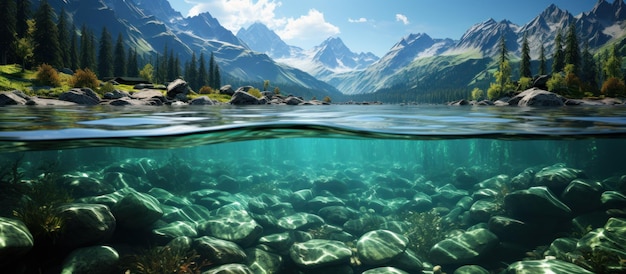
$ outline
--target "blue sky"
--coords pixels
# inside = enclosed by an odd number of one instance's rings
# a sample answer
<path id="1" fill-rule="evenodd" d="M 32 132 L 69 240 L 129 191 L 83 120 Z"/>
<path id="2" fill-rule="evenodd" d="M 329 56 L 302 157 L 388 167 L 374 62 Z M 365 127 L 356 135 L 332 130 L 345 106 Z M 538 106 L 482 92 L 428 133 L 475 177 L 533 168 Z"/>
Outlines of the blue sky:
<path id="1" fill-rule="evenodd" d="M 349 48 L 356 52 L 372 52 L 379 56 L 384 55 L 397 41 L 411 33 L 426 33 L 434 38 L 446 38 L 459 39 L 470 26 L 492 18 L 498 21 L 507 19 L 520 26 L 530 21 L 553 3 L 575 15 L 591 10 L 598 0 L 417 0 L 239 0 L 169 0 L 173 8 L 179 11 L 185 16 L 191 16 L 206 11 L 219 20 L 222 25 L 236 34 L 238 29 L 259 21 L 265 24 L 289 44 L 308 49 L 319 44 L 328 37 L 340 37 Z"/>

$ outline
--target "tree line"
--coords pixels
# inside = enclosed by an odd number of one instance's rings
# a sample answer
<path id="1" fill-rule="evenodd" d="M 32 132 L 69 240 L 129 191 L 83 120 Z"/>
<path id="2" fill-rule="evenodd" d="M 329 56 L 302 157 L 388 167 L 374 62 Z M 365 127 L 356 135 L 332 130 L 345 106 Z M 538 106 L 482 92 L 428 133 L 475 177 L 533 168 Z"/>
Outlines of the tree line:
<path id="1" fill-rule="evenodd" d="M 548 74 L 548 62 L 543 44 L 540 49 L 537 75 L 550 77 L 546 83 L 547 90 L 572 98 L 577 98 L 597 96 L 606 96 L 613 97 L 626 96 L 626 87 L 622 70 L 622 58 L 617 45 L 593 55 L 590 50 L 588 43 L 585 41 L 581 51 L 575 24 L 571 23 L 568 27 L 564 42 L 562 32 L 558 30 L 554 43 L 554 50 L 552 57 L 551 70 Z M 512 72 L 504 35 L 499 41 L 497 61 L 498 67 L 494 74 L 495 81 L 490 84 L 486 95 L 480 88 L 475 88 L 471 93 L 471 98 L 477 100 L 485 98 L 494 99 L 510 94 L 516 91 L 528 89 L 534 81 L 531 65 L 530 50 L 527 35 L 524 34 L 521 47 L 521 59 L 519 65 L 519 77 L 517 82 L 512 81 Z"/>
<path id="2" fill-rule="evenodd" d="M 184 77 L 191 87 L 197 90 L 205 86 L 217 89 L 221 85 L 219 67 L 212 52 L 209 58 L 208 68 L 206 63 L 204 53 L 200 53 L 199 60 L 193 52 L 191 60 L 181 65 L 179 56 L 165 46 L 164 51 L 154 57 L 150 56 L 147 61 L 139 55 L 136 49 L 126 47 L 124 43 L 124 36 L 120 32 L 114 42 L 111 33 L 104 26 L 97 40 L 94 31 L 84 25 L 78 30 L 75 25 L 69 25 L 68 14 L 62 9 L 58 15 L 46 0 L 42 0 L 38 8 L 32 12 L 30 0 L 0 0 L 0 8 L 4 13 L 0 20 L 0 64 L 21 64 L 22 69 L 29 69 L 45 64 L 58 68 L 66 68 L 73 71 L 79 69 L 89 70 L 97 75 L 101 79 L 111 78 L 115 76 L 142 77 L 151 82 L 165 83 L 180 77 Z M 144 64 L 140 70 L 140 64 Z"/>

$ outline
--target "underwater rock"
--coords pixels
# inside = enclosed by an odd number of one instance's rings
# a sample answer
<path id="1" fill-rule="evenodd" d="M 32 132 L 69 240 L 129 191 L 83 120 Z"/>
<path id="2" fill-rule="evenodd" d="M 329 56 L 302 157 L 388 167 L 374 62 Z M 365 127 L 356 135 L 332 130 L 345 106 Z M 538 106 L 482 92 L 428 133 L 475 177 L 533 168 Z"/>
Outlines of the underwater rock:
<path id="1" fill-rule="evenodd" d="M 490 272 L 484 268 L 478 265 L 465 265 L 456 269 L 453 273 L 454 274 L 489 274 Z"/>
<path id="2" fill-rule="evenodd" d="M 207 260 L 216 265 L 220 265 L 232 263 L 245 263 L 247 257 L 243 249 L 238 245 L 232 242 L 208 236 L 202 236 L 202 237 L 194 239 L 193 246 L 200 256 L 207 259 Z"/>
<path id="3" fill-rule="evenodd" d="M 478 183 L 478 179 L 466 168 L 464 167 L 460 167 L 456 169 L 455 169 L 452 175 L 454 179 L 454 185 L 459 188 L 467 189 L 471 188 L 474 184 Z"/>
<path id="4" fill-rule="evenodd" d="M 488 229 L 498 237 L 502 241 L 506 241 L 520 243 L 526 243 L 529 238 L 533 238 L 536 234 L 534 233 L 537 232 L 532 226 L 522 221 L 502 216 L 494 216 L 489 219 L 488 224 Z"/>
<path id="5" fill-rule="evenodd" d="M 223 265 L 201 272 L 204 274 L 253 274 L 256 273 L 251 270 L 247 265 L 241 264 L 225 264 L 227 265 Z"/>
<path id="6" fill-rule="evenodd" d="M 324 220 L 320 217 L 316 215 L 308 213 L 300 212 L 289 216 L 283 217 L 278 220 L 278 226 L 286 230 L 305 230 L 312 227 L 317 226 L 324 224 Z"/>
<path id="7" fill-rule="evenodd" d="M 165 241 L 170 241 L 178 237 L 184 236 L 189 237 L 197 237 L 198 235 L 196 228 L 194 224 L 190 222 L 180 221 L 174 221 L 176 222 L 169 223 L 164 226 L 159 227 L 152 230 L 152 234 L 158 239 Z"/>
<path id="8" fill-rule="evenodd" d="M 121 227 L 131 229 L 138 229 L 148 227 L 159 219 L 163 214 L 159 201 L 151 195 L 139 192 L 132 192 L 127 194 L 116 204 L 111 209 L 117 221 L 117 224 Z"/>
<path id="9" fill-rule="evenodd" d="M 293 193 L 290 198 L 291 198 L 291 203 L 294 207 L 298 208 L 301 208 L 305 206 L 307 202 L 313 198 L 313 195 L 312 190 L 308 189 L 304 189 L 293 192 Z"/>
<path id="10" fill-rule="evenodd" d="M 422 192 L 418 192 L 413 195 L 413 196 L 408 202 L 404 204 L 402 208 L 406 210 L 408 210 L 419 213 L 420 212 L 425 212 L 430 210 L 433 206 L 432 198 L 428 195 Z"/>
<path id="11" fill-rule="evenodd" d="M 71 252 L 64 260 L 61 273 L 64 274 L 106 274 L 113 273 L 117 270 L 119 258 L 119 255 L 117 251 L 111 247 L 107 246 L 94 246 L 90 247 L 79 248 Z"/>
<path id="12" fill-rule="evenodd" d="M 345 202 L 342 200 L 336 197 L 321 196 L 317 196 L 307 201 L 307 208 L 315 212 L 319 211 L 321 208 L 329 206 L 344 206 Z"/>
<path id="13" fill-rule="evenodd" d="M 490 201 L 484 200 L 477 200 L 471 207 L 469 211 L 469 215 L 471 219 L 477 222 L 487 222 L 491 216 L 497 214 L 500 209 L 500 205 Z"/>
<path id="14" fill-rule="evenodd" d="M 198 229 L 201 235 L 209 235 L 217 238 L 234 242 L 243 246 L 247 246 L 255 242 L 261 236 L 263 229 L 239 203 L 234 203 L 222 207 L 212 213 L 212 217 L 208 218 L 205 222 L 201 223 Z"/>
<path id="15" fill-rule="evenodd" d="M 364 274 L 409 274 L 409 272 L 393 267 L 377 267 L 379 268 L 370 269 L 363 272 L 361 273 Z"/>
<path id="16" fill-rule="evenodd" d="M 528 189 L 515 191 L 505 196 L 504 203 L 504 207 L 506 211 L 511 213 L 513 218 L 518 218 L 524 221 L 535 220 L 546 218 L 567 219 L 571 213 L 571 209 L 564 204 L 554 196 L 552 192 L 545 186 L 539 187 L 532 187 Z"/>
<path id="17" fill-rule="evenodd" d="M 58 240 L 58 242 L 67 247 L 76 247 L 97 244 L 109 239 L 112 235 L 116 226 L 116 220 L 106 205 L 96 204 L 90 204 L 74 203 L 60 206 L 57 208 L 59 216 L 63 219 L 63 228 Z"/>
<path id="18" fill-rule="evenodd" d="M 184 219 L 181 219 L 181 221 L 189 221 L 198 225 L 211 218 L 211 214 L 209 210 L 205 207 L 200 205 L 194 204 L 192 204 L 192 205 L 181 208 L 183 215 Z"/>
<path id="19" fill-rule="evenodd" d="M 293 238 L 290 233 L 286 232 L 281 233 L 266 235 L 259 239 L 259 244 L 263 244 L 270 247 L 274 249 L 282 254 L 282 252 L 288 250 L 294 242 Z"/>
<path id="20" fill-rule="evenodd" d="M 571 224 L 571 228 L 574 233 L 578 233 L 579 235 L 583 235 L 594 229 L 604 227 L 610 216 L 604 211 L 597 211 L 594 212 L 578 216 L 572 219 Z"/>
<path id="21" fill-rule="evenodd" d="M 359 213 L 355 210 L 345 206 L 330 206 L 322 208 L 318 211 L 318 215 L 324 220 L 330 224 L 343 225 L 347 220 L 353 219 L 357 217 Z"/>
<path id="22" fill-rule="evenodd" d="M 317 239 L 313 239 L 305 242 L 296 243 L 291 246 L 289 253 L 291 258 L 295 264 L 303 268 L 308 269 L 324 267 L 333 265 L 346 264 L 350 262 L 350 258 L 352 255 L 352 251 L 347 245 L 342 242 L 331 240 Z"/>
<path id="23" fill-rule="evenodd" d="M 613 209 L 622 209 L 626 207 L 626 195 L 616 191 L 607 191 L 603 192 L 600 199 L 602 204 L 604 208 Z"/>
<path id="24" fill-rule="evenodd" d="M 626 270 L 622 258 L 626 258 L 626 219 L 616 218 L 610 218 L 603 228 L 599 228 L 589 232 L 578 241 L 576 251 L 582 254 L 582 262 L 586 262 L 591 268 L 599 268 L 597 272 L 612 273 L 624 273 Z M 597 260 L 601 260 L 601 265 L 592 265 L 598 263 Z"/>
<path id="25" fill-rule="evenodd" d="M 602 183 L 597 181 L 586 181 L 579 179 L 575 179 L 570 182 L 561 195 L 561 201 L 569 207 L 574 212 L 578 214 L 590 212 L 597 210 L 602 206 L 601 197 L 604 190 Z"/>
<path id="26" fill-rule="evenodd" d="M 246 265 L 248 265 L 252 273 L 280 273 L 280 271 L 283 267 L 283 257 L 277 254 L 272 253 L 258 248 L 252 248 L 245 250 L 247 257 L 247 261 Z"/>
<path id="27" fill-rule="evenodd" d="M 10 218 L 0 217 L 0 266 L 14 261 L 29 251 L 34 246 L 34 240 L 32 235 L 26 226 L 22 221 Z"/>
<path id="28" fill-rule="evenodd" d="M 162 205 L 168 205 L 172 206 L 181 207 L 188 206 L 192 204 L 190 200 L 185 197 L 181 197 L 173 194 L 166 190 L 161 188 L 153 188 L 148 191 L 148 194 L 152 196 L 158 200 Z"/>
<path id="29" fill-rule="evenodd" d="M 521 261 L 515 262 L 508 266 L 506 270 L 501 273 L 509 274 L 530 274 L 541 273 L 564 274 L 591 274 L 593 273 L 577 265 L 559 260 L 555 259 L 546 259 L 542 260 L 533 260 Z"/>
<path id="30" fill-rule="evenodd" d="M 380 225 L 380 229 L 387 230 L 400 234 L 402 234 L 409 230 L 412 226 L 411 223 L 403 221 L 386 221 Z"/>
<path id="31" fill-rule="evenodd" d="M 436 189 L 436 194 L 431 196 L 433 203 L 437 204 L 441 203 L 445 205 L 452 205 L 456 204 L 459 200 L 465 196 L 468 196 L 468 192 L 465 190 L 458 189 L 451 184 L 447 184 L 443 186 Z"/>
<path id="32" fill-rule="evenodd" d="M 390 261 L 387 264 L 391 266 L 397 267 L 401 269 L 413 272 L 418 272 L 424 270 L 424 264 L 415 252 L 408 248 L 405 251 L 396 256 Z"/>
<path id="33" fill-rule="evenodd" d="M 512 190 L 517 190 L 526 189 L 532 186 L 533 182 L 536 172 L 535 170 L 531 168 L 527 168 L 522 172 L 512 178 L 509 184 Z"/>
<path id="34" fill-rule="evenodd" d="M 579 178 L 584 178 L 586 177 L 581 170 L 566 167 L 561 164 L 556 164 L 556 165 L 545 167 L 535 174 L 534 181 L 536 185 L 541 186 L 545 186 L 555 193 L 559 193 L 566 188 L 569 183 L 573 180 Z"/>
<path id="35" fill-rule="evenodd" d="M 566 261 L 570 259 L 569 253 L 575 251 L 577 245 L 578 239 L 574 238 L 558 238 L 553 240 L 548 249 L 544 252 L 543 256 L 552 256 L 558 259 Z"/>
<path id="36" fill-rule="evenodd" d="M 382 217 L 377 215 L 367 215 L 360 218 L 347 221 L 343 226 L 343 229 L 349 233 L 358 236 L 365 234 L 366 232 L 379 229 L 386 220 Z"/>
<path id="37" fill-rule="evenodd" d="M 144 186 L 148 185 L 144 182 L 136 175 L 124 172 L 106 172 L 103 177 L 103 181 L 107 182 L 117 189 L 127 188 L 131 187 L 132 188 L 139 188 L 137 189 L 148 188 Z M 138 175 L 141 176 L 143 175 Z"/>
<path id="38" fill-rule="evenodd" d="M 430 251 L 429 256 L 433 263 L 442 264 L 463 264 L 476 262 L 489 254 L 497 247 L 499 240 L 497 236 L 488 230 L 480 227 L 479 229 L 471 230 L 450 238 L 442 240 L 433 246 Z"/>
<path id="39" fill-rule="evenodd" d="M 409 242 L 405 236 L 388 230 L 375 230 L 364 234 L 357 242 L 357 252 L 360 259 L 363 264 L 372 265 L 377 265 L 391 261 L 394 258 L 405 251 Z"/>
<path id="40" fill-rule="evenodd" d="M 67 175 L 63 176 L 63 186 L 69 189 L 73 196 L 78 197 L 95 196 L 110 193 L 115 191 L 113 186 L 92 177 L 87 177 L 87 174 L 80 174 L 83 176 Z"/>
<path id="41" fill-rule="evenodd" d="M 235 179 L 229 176 L 225 175 L 220 175 L 222 176 L 219 176 L 216 182 L 215 189 L 216 189 L 230 193 L 236 193 L 240 191 L 240 183 Z"/>
<path id="42" fill-rule="evenodd" d="M 507 184 L 510 180 L 509 176 L 507 175 L 501 174 L 484 180 L 478 183 L 473 186 L 474 189 L 485 189 L 500 190 L 505 189 Z"/>

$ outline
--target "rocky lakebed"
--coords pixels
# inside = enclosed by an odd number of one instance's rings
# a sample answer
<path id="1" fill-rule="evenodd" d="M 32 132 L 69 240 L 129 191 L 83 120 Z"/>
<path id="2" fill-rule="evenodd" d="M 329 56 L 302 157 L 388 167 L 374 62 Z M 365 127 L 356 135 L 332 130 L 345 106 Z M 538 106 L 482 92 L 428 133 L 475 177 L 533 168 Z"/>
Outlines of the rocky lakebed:
<path id="1" fill-rule="evenodd" d="M 626 269 L 626 175 L 603 178 L 589 178 L 584 171 L 561 164 L 531 167 L 515 174 L 488 173 L 479 168 L 459 167 L 445 177 L 432 180 L 420 174 L 410 165 L 385 168 L 372 164 L 357 167 L 335 162 L 317 173 L 304 175 L 288 164 L 236 163 L 237 169 L 221 169 L 217 160 L 194 165 L 176 158 L 160 163 L 150 158 L 131 158 L 97 167 L 88 165 L 66 172 L 25 172 L 34 164 L 19 160 L 3 174 L 0 225 L 0 266 L 5 273 L 180 273 L 527 273 L 623 273 Z"/>

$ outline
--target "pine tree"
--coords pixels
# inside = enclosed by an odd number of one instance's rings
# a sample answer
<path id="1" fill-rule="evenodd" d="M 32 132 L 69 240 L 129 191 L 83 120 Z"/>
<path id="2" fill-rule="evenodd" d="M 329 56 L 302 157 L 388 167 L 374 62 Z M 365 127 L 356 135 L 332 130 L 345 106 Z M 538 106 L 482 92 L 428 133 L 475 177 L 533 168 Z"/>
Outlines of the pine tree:
<path id="1" fill-rule="evenodd" d="M 546 64 L 545 48 L 542 43 L 540 50 L 540 54 L 539 61 L 540 61 L 539 66 L 539 75 L 547 75 Z"/>
<path id="2" fill-rule="evenodd" d="M 176 55 L 174 63 L 174 73 L 175 77 L 172 79 L 180 78 L 182 74 L 181 70 L 181 66 L 180 59 L 178 55 Z"/>
<path id="3" fill-rule="evenodd" d="M 552 70 L 552 74 L 561 72 L 563 70 L 564 66 L 564 59 L 562 45 L 562 36 L 560 31 L 558 31 L 555 40 L 555 45 L 553 57 Z"/>
<path id="4" fill-rule="evenodd" d="M 48 4 L 47 0 L 43 0 L 35 14 L 35 22 L 36 28 L 33 36 L 34 48 L 34 54 L 35 64 L 39 65 L 45 63 L 46 63 L 54 67 L 60 67 L 61 63 L 60 47 L 58 37 L 58 30 L 56 25 L 53 20 L 55 15 L 52 7 Z"/>
<path id="5" fill-rule="evenodd" d="M 204 55 L 205 54 L 201 53 L 199 59 L 199 65 L 198 70 L 197 81 L 196 86 L 200 88 L 208 85 L 208 77 L 207 72 Z"/>
<path id="6" fill-rule="evenodd" d="M 129 77 L 138 77 L 138 66 L 137 55 L 136 50 L 132 49 L 130 49 L 128 53 L 127 63 L 127 67 L 126 70 Z"/>
<path id="7" fill-rule="evenodd" d="M 83 24 L 81 31 L 81 35 L 80 58 L 80 64 L 79 68 L 84 69 L 90 69 L 92 72 L 96 70 L 95 45 L 95 37 L 93 33 Z"/>
<path id="8" fill-rule="evenodd" d="M 70 30 L 71 32 L 70 46 L 69 55 L 69 68 L 73 70 L 75 70 L 79 68 L 79 56 L 78 39 L 76 29 L 74 25 L 73 24 Z"/>
<path id="9" fill-rule="evenodd" d="M 605 74 L 605 79 L 614 78 L 622 79 L 623 75 L 621 68 L 621 57 L 616 46 L 614 45 L 609 55 L 607 60 L 604 64 L 604 66 L 603 70 Z"/>
<path id="10" fill-rule="evenodd" d="M 103 27 L 100 38 L 98 60 L 98 74 L 99 78 L 112 77 L 113 75 L 113 51 L 112 38 L 106 27 Z"/>
<path id="11" fill-rule="evenodd" d="M 3 14 L 0 18 L 0 64 L 7 64 L 9 57 L 13 56 L 14 51 L 12 46 L 16 43 L 17 39 L 15 34 L 16 28 L 16 16 L 15 18 L 16 11 L 15 0 L 0 0 L 0 10 Z"/>
<path id="12" fill-rule="evenodd" d="M 573 22 L 569 26 L 567 35 L 566 39 L 564 64 L 570 64 L 574 65 L 574 74 L 578 74 L 580 63 L 580 52 L 578 42 L 575 25 Z"/>
<path id="13" fill-rule="evenodd" d="M 157 77 L 156 81 L 159 82 L 164 83 L 168 81 L 166 79 L 168 75 L 167 69 L 168 71 L 168 59 L 167 57 L 169 52 L 167 44 L 164 46 L 164 50 L 162 54 L 157 56 L 157 67 L 156 65 L 157 73 Z"/>
<path id="14" fill-rule="evenodd" d="M 28 22 L 30 18 L 31 14 L 31 0 L 16 0 L 17 4 L 16 15 L 16 20 L 15 31 L 17 35 L 17 38 L 24 38 L 27 34 L 29 29 Z M 0 10 L 6 11 L 7 10 L 1 9 Z"/>
<path id="15" fill-rule="evenodd" d="M 123 41 L 123 37 L 121 33 L 119 33 L 117 39 L 114 52 L 114 76 L 127 76 L 127 66 L 126 55 Z"/>
<path id="16" fill-rule="evenodd" d="M 593 56 L 590 52 L 589 46 L 587 42 L 585 42 L 581 57 L 582 61 L 581 70 L 581 80 L 587 83 L 594 88 L 597 88 L 597 84 L 596 77 L 597 71 L 596 64 L 594 60 Z"/>
<path id="17" fill-rule="evenodd" d="M 523 39 L 522 48 L 521 52 L 522 56 L 520 64 L 520 78 L 526 77 L 531 79 L 532 75 L 531 68 L 530 51 L 528 43 L 528 41 L 526 33 L 525 32 Z"/>
<path id="18" fill-rule="evenodd" d="M 216 89 L 220 89 L 221 85 L 221 77 L 219 67 L 216 62 L 214 70 L 214 77 L 213 75 L 214 80 L 214 84 Z"/>
<path id="19" fill-rule="evenodd" d="M 67 15 L 64 9 L 62 9 L 59 18 L 57 25 L 58 31 L 58 37 L 60 50 L 61 64 L 59 64 L 63 67 L 71 67 L 70 47 L 71 39 L 68 29 Z"/>
<path id="20" fill-rule="evenodd" d="M 198 83 L 198 79 L 197 62 L 195 52 L 192 55 L 191 60 L 188 64 L 186 71 L 186 75 L 185 79 L 189 84 L 192 88 L 195 88 L 195 90 L 199 90 L 202 87 L 197 85 Z"/>
<path id="21" fill-rule="evenodd" d="M 169 54 L 169 58 L 167 58 L 167 77 L 166 82 L 172 81 L 177 78 L 176 71 L 175 63 L 175 59 L 174 55 L 173 50 L 170 50 Z"/>
<path id="22" fill-rule="evenodd" d="M 508 50 L 506 46 L 506 42 L 503 34 L 500 39 L 499 45 L 500 55 L 499 53 L 500 59 L 499 58 L 500 73 L 503 73 L 502 74 L 499 80 L 499 85 L 503 92 L 506 82 L 510 82 L 510 68 L 506 69 L 508 65 Z"/>

